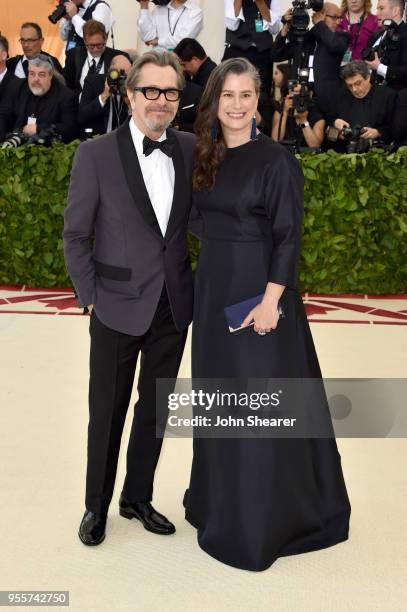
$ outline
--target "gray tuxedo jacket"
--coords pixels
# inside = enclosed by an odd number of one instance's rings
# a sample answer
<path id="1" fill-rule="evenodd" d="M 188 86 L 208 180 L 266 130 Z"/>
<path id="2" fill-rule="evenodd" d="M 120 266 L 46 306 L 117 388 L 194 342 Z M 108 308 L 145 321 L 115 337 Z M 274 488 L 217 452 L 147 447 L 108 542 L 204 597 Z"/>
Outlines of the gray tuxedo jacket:
<path id="1" fill-rule="evenodd" d="M 195 142 L 195 135 L 168 129 L 168 138 L 175 139 L 173 162 L 175 171 L 174 197 L 166 234 L 162 234 L 144 182 L 128 121 L 116 131 L 78 145 L 73 164 L 63 230 L 64 250 L 66 266 L 78 296 L 80 307 L 93 304 L 98 318 L 108 327 L 127 334 L 138 336 L 144 334 L 150 326 L 165 282 L 175 324 L 178 330 L 184 330 L 192 320 L 193 294 L 193 279 L 187 245 L 187 224 L 191 206 L 193 162 Z"/>

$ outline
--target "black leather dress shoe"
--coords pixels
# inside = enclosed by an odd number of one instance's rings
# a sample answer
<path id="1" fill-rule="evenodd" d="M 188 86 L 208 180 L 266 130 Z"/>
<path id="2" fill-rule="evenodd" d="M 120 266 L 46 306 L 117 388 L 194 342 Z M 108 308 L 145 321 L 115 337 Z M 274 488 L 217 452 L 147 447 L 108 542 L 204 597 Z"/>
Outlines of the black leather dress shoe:
<path id="1" fill-rule="evenodd" d="M 145 529 L 157 534 L 168 535 L 175 533 L 175 526 L 164 516 L 156 511 L 153 507 L 150 502 L 129 502 L 121 495 L 119 503 L 119 512 L 122 517 L 129 519 L 135 518 L 141 521 Z"/>
<path id="2" fill-rule="evenodd" d="M 107 515 L 103 514 L 97 514 L 86 510 L 81 523 L 78 534 L 80 539 L 85 545 L 94 546 L 101 544 L 105 538 L 105 530 Z"/>

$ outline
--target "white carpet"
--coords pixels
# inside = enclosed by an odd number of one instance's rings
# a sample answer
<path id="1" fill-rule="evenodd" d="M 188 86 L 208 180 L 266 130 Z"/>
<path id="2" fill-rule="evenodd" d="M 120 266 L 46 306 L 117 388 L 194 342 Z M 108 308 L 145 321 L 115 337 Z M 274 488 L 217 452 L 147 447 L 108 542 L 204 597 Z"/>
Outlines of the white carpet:
<path id="1" fill-rule="evenodd" d="M 88 318 L 79 316 L 46 316 L 1 313 L 0 318 L 1 351 L 0 356 L 0 444 L 2 456 L 0 475 L 1 514 L 0 529 L 0 590 L 70 590 L 70 610 L 79 611 L 234 610 L 285 611 L 388 610 L 394 612 L 406 609 L 407 525 L 407 483 L 406 472 L 407 444 L 405 439 L 339 439 L 338 444 L 352 509 L 349 541 L 325 550 L 280 559 L 266 572 L 252 573 L 227 567 L 203 553 L 196 543 L 196 532 L 183 518 L 182 496 L 188 481 L 191 458 L 191 441 L 186 439 L 166 439 L 156 478 L 154 504 L 176 524 L 178 533 L 167 538 L 147 533 L 138 522 L 126 520 L 118 516 L 117 503 L 123 479 L 131 409 L 124 434 L 117 483 L 108 521 L 106 541 L 99 547 L 89 548 L 80 543 L 76 533 L 83 513 L 86 449 L 88 362 Z M 324 323 L 311 325 L 323 372 L 326 377 L 407 377 L 407 326 Z M 189 343 L 179 376 L 189 377 Z"/>

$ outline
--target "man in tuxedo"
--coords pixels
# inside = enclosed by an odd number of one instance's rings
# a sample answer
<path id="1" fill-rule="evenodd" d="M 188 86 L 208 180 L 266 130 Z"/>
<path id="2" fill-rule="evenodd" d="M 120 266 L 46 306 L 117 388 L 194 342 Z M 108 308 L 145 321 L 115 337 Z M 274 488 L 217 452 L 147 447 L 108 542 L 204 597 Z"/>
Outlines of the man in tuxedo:
<path id="1" fill-rule="evenodd" d="M 77 101 L 74 94 L 60 82 L 61 77 L 55 76 L 54 66 L 51 59 L 46 55 L 41 54 L 37 57 L 29 61 L 29 70 L 27 80 L 23 82 L 19 90 L 17 99 L 14 95 L 8 96 L 0 108 L 0 137 L 2 141 L 8 130 L 6 126 L 13 124 L 13 130 L 21 130 L 25 136 L 30 137 L 54 126 L 55 131 L 61 136 L 63 142 L 68 143 L 76 138 L 78 134 L 77 119 Z"/>
<path id="2" fill-rule="evenodd" d="M 374 72 L 376 82 L 380 83 L 384 83 L 393 89 L 399 90 L 407 87 L 407 24 L 402 20 L 405 8 L 405 0 L 379 0 L 377 7 L 377 14 L 379 23 L 383 25 L 383 20 L 392 20 L 391 28 L 386 28 L 372 35 L 364 52 L 370 51 L 373 55 L 373 59 L 365 60 L 368 67 Z"/>
<path id="3" fill-rule="evenodd" d="M 106 46 L 108 35 L 104 25 L 100 22 L 93 20 L 88 20 L 83 27 L 84 45 L 78 46 L 67 53 L 65 65 L 63 73 L 68 87 L 79 94 L 82 92 L 85 80 L 88 74 L 92 74 L 105 75 L 114 55 L 123 54 L 123 52 Z"/>
<path id="4" fill-rule="evenodd" d="M 337 32 L 337 26 L 341 18 L 341 9 L 335 4 L 328 2 L 323 4 L 323 9 L 319 12 L 314 12 L 312 18 L 314 25 L 305 35 L 303 44 L 300 50 L 298 44 L 289 34 L 292 17 L 291 9 L 284 15 L 286 22 L 276 39 L 272 55 L 273 62 L 296 59 L 297 67 L 310 68 L 310 82 L 314 84 L 314 90 L 319 107 L 324 114 L 330 114 L 332 101 L 343 87 L 340 75 L 340 68 L 343 56 L 349 44 L 350 37 L 347 32 Z"/>
<path id="5" fill-rule="evenodd" d="M 93 129 L 93 134 L 103 134 L 108 133 L 120 126 L 129 118 L 129 108 L 127 96 L 117 91 L 113 91 L 105 75 L 92 74 L 88 75 L 85 80 L 79 108 L 78 119 L 82 131 L 88 128 Z M 114 69 L 128 76 L 131 65 L 129 59 L 123 55 L 117 55 L 113 57 L 108 72 Z"/>
<path id="6" fill-rule="evenodd" d="M 178 57 L 185 72 L 194 84 L 198 85 L 204 89 L 211 73 L 216 67 L 216 63 L 209 57 L 207 55 L 203 47 L 197 40 L 190 38 L 183 38 L 174 50 L 174 52 Z"/>
<path id="7" fill-rule="evenodd" d="M 23 55 L 18 55 L 8 59 L 7 62 L 7 69 L 21 79 L 27 78 L 28 74 L 28 64 L 29 60 L 36 58 L 40 53 L 51 58 L 53 62 L 55 70 L 62 74 L 63 69 L 57 58 L 41 50 L 44 40 L 41 28 L 37 23 L 27 22 L 22 25 L 20 31 L 20 37 L 19 41 L 22 47 Z"/>
<path id="8" fill-rule="evenodd" d="M 105 526 L 115 481 L 121 436 L 131 395 L 137 360 L 141 352 L 140 375 L 138 381 L 138 397 L 127 450 L 127 472 L 119 503 L 119 514 L 127 519 L 137 518 L 150 532 L 167 535 L 175 532 L 175 526 L 152 506 L 153 479 L 163 440 L 156 436 L 156 425 L 166 425 L 168 406 L 157 406 L 159 413 L 156 418 L 156 378 L 176 378 L 192 316 L 193 282 L 187 246 L 187 223 L 191 206 L 192 176 L 195 139 L 193 135 L 167 129 L 176 114 L 184 77 L 176 58 L 167 52 L 150 51 L 139 58 L 131 68 L 127 81 L 127 93 L 132 109 L 132 118 L 116 131 L 83 143 L 78 147 L 73 164 L 63 236 L 66 265 L 77 293 L 80 305 L 90 310 L 90 363 L 88 453 L 85 510 L 78 536 L 85 545 L 99 545 L 105 537 Z"/>

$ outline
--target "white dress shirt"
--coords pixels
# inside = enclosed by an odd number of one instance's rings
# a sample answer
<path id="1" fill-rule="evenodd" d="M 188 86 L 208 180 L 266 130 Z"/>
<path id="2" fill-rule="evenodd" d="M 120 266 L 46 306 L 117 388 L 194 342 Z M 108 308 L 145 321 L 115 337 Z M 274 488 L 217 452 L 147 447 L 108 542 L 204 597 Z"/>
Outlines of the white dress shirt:
<path id="1" fill-rule="evenodd" d="M 149 10 L 140 10 L 140 14 L 138 22 L 138 27 L 142 39 L 145 43 L 158 37 L 158 48 L 169 50 L 174 49 L 183 38 L 197 38 L 203 27 L 203 11 L 191 0 L 187 0 L 183 5 L 176 8 L 172 7 L 172 2 L 167 6 L 156 6 L 152 12 Z"/>
<path id="2" fill-rule="evenodd" d="M 15 76 L 16 76 L 19 78 L 25 79 L 26 77 L 26 75 L 23 68 L 23 61 L 25 60 L 29 61 L 28 60 L 24 54 L 23 56 L 19 61 L 16 66 L 14 72 Z"/>
<path id="3" fill-rule="evenodd" d="M 272 0 L 270 5 L 271 21 L 269 22 L 262 18 L 263 24 L 263 31 L 267 31 L 272 35 L 278 34 L 281 24 L 281 11 L 280 0 Z M 245 20 L 242 7 L 237 18 L 235 15 L 234 0 L 224 0 L 225 8 L 225 23 L 228 30 L 235 31 L 239 28 L 240 22 Z"/>
<path id="4" fill-rule="evenodd" d="M 82 16 L 89 6 L 97 0 L 85 0 L 82 6 L 80 6 L 76 15 L 70 19 L 62 18 L 60 22 L 60 35 L 62 40 L 67 41 L 69 33 L 72 24 L 77 35 L 83 38 L 83 27 L 86 22 L 83 20 Z M 96 6 L 91 18 L 103 23 L 108 34 L 110 32 L 115 22 L 111 9 L 107 4 L 101 3 Z"/>
<path id="5" fill-rule="evenodd" d="M 131 118 L 129 125 L 133 141 L 137 154 L 146 188 L 163 236 L 165 235 L 172 206 L 175 180 L 175 172 L 172 159 L 160 150 L 156 149 L 147 158 L 143 153 L 143 143 L 144 135 L 136 125 L 133 118 Z M 166 132 L 164 132 L 158 140 L 161 141 L 166 139 Z"/>

